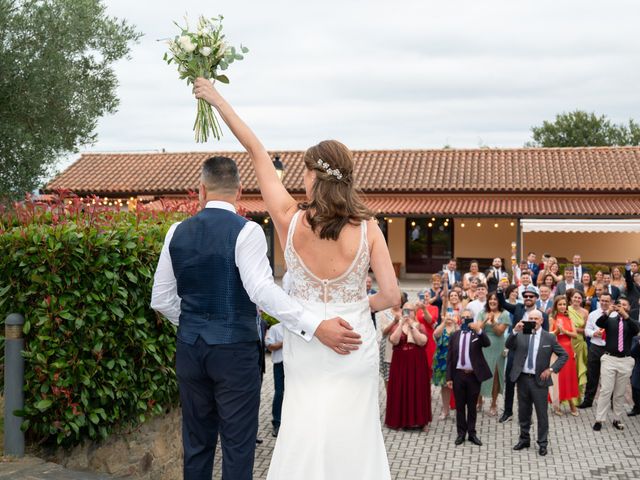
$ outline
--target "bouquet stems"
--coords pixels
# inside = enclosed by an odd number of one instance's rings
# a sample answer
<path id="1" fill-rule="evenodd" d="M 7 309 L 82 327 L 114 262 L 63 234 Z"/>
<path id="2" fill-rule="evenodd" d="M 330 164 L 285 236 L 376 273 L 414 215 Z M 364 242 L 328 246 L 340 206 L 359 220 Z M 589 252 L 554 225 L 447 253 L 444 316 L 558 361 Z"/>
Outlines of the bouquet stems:
<path id="1" fill-rule="evenodd" d="M 201 143 L 207 142 L 211 133 L 216 140 L 220 140 L 222 133 L 219 123 L 211 105 L 203 99 L 199 99 L 198 102 L 196 119 L 194 123 L 193 129 L 195 132 L 195 138 L 196 142 Z"/>

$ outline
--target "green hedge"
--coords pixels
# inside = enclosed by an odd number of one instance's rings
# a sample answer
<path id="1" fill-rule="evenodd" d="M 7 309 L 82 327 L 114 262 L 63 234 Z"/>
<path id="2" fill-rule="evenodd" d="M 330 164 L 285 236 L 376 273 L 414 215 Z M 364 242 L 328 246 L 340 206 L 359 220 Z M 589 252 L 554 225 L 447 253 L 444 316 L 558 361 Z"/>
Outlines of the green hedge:
<path id="1" fill-rule="evenodd" d="M 178 401 L 174 364 L 175 350 L 175 327 L 149 308 L 154 271 L 167 229 L 179 214 L 140 212 L 133 213 L 109 211 L 98 202 L 74 198 L 73 205 L 41 206 L 23 203 L 11 212 L 3 214 L 0 221 L 0 320 L 3 324 L 8 313 L 17 312 L 25 315 L 25 403 L 23 428 L 33 442 L 72 445 L 87 439 L 105 438 L 113 428 L 143 422 L 148 415 L 159 413 Z"/>

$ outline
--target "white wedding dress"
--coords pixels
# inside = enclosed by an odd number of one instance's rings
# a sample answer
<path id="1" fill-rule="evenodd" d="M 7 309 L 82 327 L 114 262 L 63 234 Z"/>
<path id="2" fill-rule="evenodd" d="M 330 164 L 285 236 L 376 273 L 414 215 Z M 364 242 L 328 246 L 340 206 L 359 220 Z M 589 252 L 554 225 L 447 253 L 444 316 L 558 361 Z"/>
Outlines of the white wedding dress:
<path id="1" fill-rule="evenodd" d="M 267 479 L 272 480 L 387 480 L 391 477 L 381 430 L 378 396 L 379 368 L 379 353 L 375 331 L 371 318 L 365 283 L 369 268 L 369 253 L 366 230 L 366 222 L 362 222 L 360 245 L 357 255 L 348 269 L 340 276 L 330 280 L 319 279 L 307 268 L 294 249 L 292 240 L 300 211 L 291 220 L 285 251 L 285 256 L 291 288 L 289 293 L 322 320 L 338 316 L 348 321 L 362 338 L 362 346 L 348 355 L 339 355 L 314 338 L 308 342 L 285 329 L 283 350 L 285 377 L 285 389 L 281 424 Z"/>

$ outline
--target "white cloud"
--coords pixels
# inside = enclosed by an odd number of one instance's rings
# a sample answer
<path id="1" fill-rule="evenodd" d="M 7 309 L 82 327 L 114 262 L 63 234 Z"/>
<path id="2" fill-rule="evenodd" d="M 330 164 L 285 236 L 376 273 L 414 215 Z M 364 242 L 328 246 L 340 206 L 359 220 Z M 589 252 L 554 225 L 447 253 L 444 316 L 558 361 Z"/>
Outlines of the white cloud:
<path id="1" fill-rule="evenodd" d="M 211 15 L 224 14 L 227 37 L 234 44 L 245 43 L 252 51 L 228 71 L 232 84 L 222 91 L 270 149 L 301 149 L 324 138 L 338 138 L 353 148 L 403 148 L 476 147 L 480 143 L 500 147 L 521 146 L 530 138 L 530 127 L 561 112 L 579 108 L 607 115 L 614 121 L 640 120 L 640 44 L 637 40 L 637 22 L 640 6 L 636 1 L 553 1 L 519 2 L 499 0 L 442 2 L 428 1 L 324 1 L 311 4 L 294 0 L 256 1 L 221 0 L 215 3 L 200 1 L 166 2 L 107 0 L 108 13 L 131 22 L 146 34 L 132 52 L 132 58 L 117 65 L 121 103 L 118 113 L 99 121 L 99 142 L 90 150 L 238 150 L 240 146 L 227 130 L 221 143 L 195 144 L 191 129 L 195 114 L 195 103 L 186 84 L 178 79 L 175 69 L 161 61 L 165 45 L 155 40 L 175 35 L 173 20 L 180 21 L 186 11 L 193 20 L 201 13 Z"/>

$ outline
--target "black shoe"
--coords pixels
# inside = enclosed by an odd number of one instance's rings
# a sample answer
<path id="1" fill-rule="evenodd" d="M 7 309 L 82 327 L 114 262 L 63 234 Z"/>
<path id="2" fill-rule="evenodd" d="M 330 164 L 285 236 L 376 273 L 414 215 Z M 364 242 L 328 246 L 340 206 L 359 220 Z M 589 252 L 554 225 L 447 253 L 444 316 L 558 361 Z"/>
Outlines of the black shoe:
<path id="1" fill-rule="evenodd" d="M 465 436 L 463 435 L 459 435 L 454 442 L 456 446 L 461 445 L 465 440 Z"/>
<path id="2" fill-rule="evenodd" d="M 469 435 L 468 440 L 472 443 L 478 446 L 482 446 L 482 442 L 481 441 L 477 436 L 478 435 Z"/>
<path id="3" fill-rule="evenodd" d="M 264 440 L 260 438 L 256 438 L 255 443 L 258 445 L 263 443 L 264 441 Z"/>
<path id="4" fill-rule="evenodd" d="M 577 406 L 579 407 L 577 408 L 582 409 L 591 408 L 592 406 L 592 402 L 590 401 L 586 401 L 586 400 Z"/>
<path id="5" fill-rule="evenodd" d="M 539 450 L 539 454 L 542 456 L 546 456 L 548 452 L 547 451 L 547 447 L 540 447 Z"/>
<path id="6" fill-rule="evenodd" d="M 624 426 L 621 421 L 616 420 L 614 421 L 613 422 L 613 427 L 620 431 L 624 430 Z"/>
<path id="7" fill-rule="evenodd" d="M 528 441 L 523 440 L 519 440 L 517 444 L 513 447 L 513 450 L 517 450 L 515 451 L 521 450 L 526 448 L 530 448 L 530 442 Z"/>
<path id="8" fill-rule="evenodd" d="M 593 430 L 596 431 L 600 431 L 602 427 L 602 423 L 600 422 L 595 422 L 593 426 Z"/>
<path id="9" fill-rule="evenodd" d="M 640 414 L 640 409 L 633 408 L 627 415 L 630 417 L 632 417 L 636 416 Z"/>
<path id="10" fill-rule="evenodd" d="M 279 426 L 274 426 L 272 432 L 272 437 L 277 437 L 279 432 Z"/>
<path id="11" fill-rule="evenodd" d="M 507 414 L 506 412 L 500 417 L 499 422 L 500 423 L 505 423 L 511 420 L 512 420 L 512 414 Z"/>

